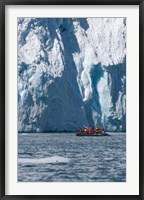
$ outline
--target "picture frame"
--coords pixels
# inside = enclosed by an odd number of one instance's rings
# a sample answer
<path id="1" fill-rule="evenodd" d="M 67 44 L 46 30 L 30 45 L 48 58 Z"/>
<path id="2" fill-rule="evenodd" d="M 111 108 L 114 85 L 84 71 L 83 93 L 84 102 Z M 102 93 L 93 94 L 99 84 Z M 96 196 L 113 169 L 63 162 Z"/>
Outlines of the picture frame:
<path id="1" fill-rule="evenodd" d="M 6 167 L 5 163 L 6 157 L 6 140 L 5 135 L 7 118 L 6 120 L 6 103 L 9 99 L 5 99 L 6 89 L 5 78 L 6 76 L 5 63 L 6 58 L 5 45 L 6 34 L 5 29 L 5 7 L 8 5 L 21 5 L 19 6 L 28 5 L 70 5 L 127 5 L 139 5 L 139 39 L 140 37 L 139 44 L 139 101 L 139 172 L 140 170 L 139 179 L 139 195 L 96 195 L 95 198 L 98 199 L 143 199 L 144 197 L 144 183 L 143 185 L 144 179 L 144 158 L 143 160 L 144 154 L 144 138 L 143 134 L 144 128 L 143 122 L 144 116 L 143 118 L 144 108 L 143 109 L 144 101 L 144 78 L 143 80 L 144 72 L 143 68 L 144 62 L 143 56 L 144 50 L 144 0 L 96 0 L 84 1 L 78 0 L 80 1 L 71 0 L 68 2 L 61 0 L 62 1 L 54 0 L 32 0 L 34 1 L 24 0 L 21 1 L 17 0 L 1 0 L 0 3 L 0 61 L 0 199 L 28 199 L 35 198 L 40 199 L 57 198 L 61 198 L 60 196 L 40 195 L 6 195 L 5 192 L 6 185 L 5 179 Z"/>

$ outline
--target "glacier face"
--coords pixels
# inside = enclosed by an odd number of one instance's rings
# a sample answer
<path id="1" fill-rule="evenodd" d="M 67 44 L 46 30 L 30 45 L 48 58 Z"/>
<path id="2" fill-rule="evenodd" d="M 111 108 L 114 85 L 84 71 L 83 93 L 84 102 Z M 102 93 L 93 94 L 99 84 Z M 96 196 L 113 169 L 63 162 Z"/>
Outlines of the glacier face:
<path id="1" fill-rule="evenodd" d="M 80 127 L 100 125 L 108 131 L 126 131 L 126 18 L 18 18 L 18 128 L 19 132 L 29 132 L 74 131 Z"/>

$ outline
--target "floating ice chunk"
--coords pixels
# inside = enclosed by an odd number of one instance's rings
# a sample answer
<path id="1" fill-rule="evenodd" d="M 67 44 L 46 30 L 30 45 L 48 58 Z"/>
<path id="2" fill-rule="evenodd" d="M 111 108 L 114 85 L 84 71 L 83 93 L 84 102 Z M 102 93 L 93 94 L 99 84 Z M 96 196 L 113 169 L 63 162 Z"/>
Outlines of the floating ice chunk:
<path id="1" fill-rule="evenodd" d="M 39 164 L 54 163 L 67 163 L 71 160 L 68 158 L 67 158 L 59 156 L 52 156 L 54 157 L 39 158 L 31 158 L 33 159 L 29 158 L 19 158 L 18 161 L 19 164 Z"/>

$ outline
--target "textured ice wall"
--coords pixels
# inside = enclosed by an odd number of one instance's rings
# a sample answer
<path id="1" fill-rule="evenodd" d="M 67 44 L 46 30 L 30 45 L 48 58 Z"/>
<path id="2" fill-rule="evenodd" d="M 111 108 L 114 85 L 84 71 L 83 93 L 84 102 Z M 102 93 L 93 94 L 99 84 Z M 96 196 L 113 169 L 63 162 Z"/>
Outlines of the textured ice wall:
<path id="1" fill-rule="evenodd" d="M 99 124 L 109 131 L 126 131 L 126 22 L 125 18 L 70 18 L 60 19 L 56 18 L 52 19 L 40 18 L 19 18 L 18 21 L 18 128 L 19 132 L 37 132 L 60 131 L 74 131 L 80 127 Z"/>

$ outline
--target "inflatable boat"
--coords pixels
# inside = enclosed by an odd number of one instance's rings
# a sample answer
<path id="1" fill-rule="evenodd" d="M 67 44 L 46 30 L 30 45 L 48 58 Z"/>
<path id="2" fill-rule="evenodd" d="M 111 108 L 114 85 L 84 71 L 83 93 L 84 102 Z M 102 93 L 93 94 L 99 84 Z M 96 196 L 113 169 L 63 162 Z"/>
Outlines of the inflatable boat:
<path id="1" fill-rule="evenodd" d="M 81 133 L 77 132 L 76 135 L 77 136 L 110 136 L 110 134 L 106 133 Z"/>

